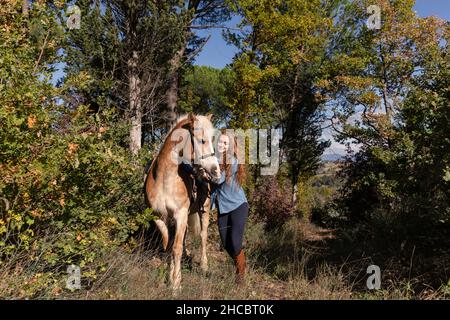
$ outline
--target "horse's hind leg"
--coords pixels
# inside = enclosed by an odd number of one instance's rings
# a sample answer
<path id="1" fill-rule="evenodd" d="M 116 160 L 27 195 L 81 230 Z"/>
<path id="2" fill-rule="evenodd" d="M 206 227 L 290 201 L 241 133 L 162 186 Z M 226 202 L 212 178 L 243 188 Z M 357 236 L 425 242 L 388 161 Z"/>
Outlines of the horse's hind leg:
<path id="1" fill-rule="evenodd" d="M 179 212 L 176 221 L 176 228 L 173 246 L 172 251 L 172 255 L 170 267 L 170 280 L 172 287 L 174 291 L 179 291 L 181 288 L 181 261 L 183 250 L 183 242 L 185 234 L 187 223 L 187 210 L 182 210 L 186 212 Z"/>
<path id="2" fill-rule="evenodd" d="M 201 240 L 201 257 L 200 266 L 203 271 L 208 271 L 207 249 L 207 235 L 209 223 L 209 204 L 207 209 L 206 207 L 205 210 L 201 215 L 201 230 L 200 234 Z"/>
<path id="3" fill-rule="evenodd" d="M 187 245 L 187 240 L 189 233 L 188 228 L 189 230 L 189 222 L 188 222 L 183 241 L 183 252 L 182 257 L 183 263 L 187 263 L 190 269 L 191 267 L 192 269 L 192 255 Z"/>
<path id="4" fill-rule="evenodd" d="M 166 225 L 162 220 L 159 219 L 154 221 L 159 230 L 162 236 L 163 243 L 163 247 L 165 251 L 167 250 L 169 239 L 169 234 L 168 229 Z"/>

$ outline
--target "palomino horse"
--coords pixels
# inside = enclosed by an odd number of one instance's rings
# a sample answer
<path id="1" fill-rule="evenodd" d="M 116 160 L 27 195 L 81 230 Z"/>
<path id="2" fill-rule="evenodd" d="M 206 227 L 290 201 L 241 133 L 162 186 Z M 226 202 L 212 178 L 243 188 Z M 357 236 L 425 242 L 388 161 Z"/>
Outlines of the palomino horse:
<path id="1" fill-rule="evenodd" d="M 213 178 L 220 178 L 220 171 L 218 161 L 215 156 L 212 142 L 214 135 L 214 128 L 210 120 L 212 116 L 203 116 L 190 114 L 179 119 L 169 132 L 157 156 L 153 161 L 148 172 L 145 183 L 145 193 L 148 204 L 159 219 L 155 221 L 158 228 L 162 235 L 164 251 L 168 249 L 169 239 L 169 227 L 174 226 L 175 232 L 173 240 L 169 279 L 174 290 L 179 290 L 181 282 L 181 261 L 186 230 L 188 223 L 195 233 L 200 233 L 201 241 L 201 267 L 205 272 L 208 268 L 206 255 L 207 235 L 207 230 L 209 222 L 209 200 L 198 196 L 193 200 L 193 190 L 195 182 L 187 171 L 183 170 L 182 161 L 191 165 Z"/>

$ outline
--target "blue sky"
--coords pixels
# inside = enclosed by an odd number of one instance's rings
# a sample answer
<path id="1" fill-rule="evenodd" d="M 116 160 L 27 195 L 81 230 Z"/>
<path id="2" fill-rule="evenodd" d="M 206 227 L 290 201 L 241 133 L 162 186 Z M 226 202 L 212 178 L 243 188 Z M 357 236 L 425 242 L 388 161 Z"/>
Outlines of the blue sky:
<path id="1" fill-rule="evenodd" d="M 231 62 L 238 49 L 233 46 L 228 44 L 223 40 L 222 33 L 222 29 L 211 29 L 213 30 L 202 31 L 198 34 L 202 36 L 211 35 L 210 39 L 196 59 L 195 64 L 209 66 L 218 68 L 222 68 Z M 435 15 L 436 16 L 450 21 L 450 0 L 417 0 L 416 2 L 415 9 L 419 16 L 424 17 Z M 239 17 L 234 17 L 231 21 L 227 23 L 227 27 L 235 27 L 239 21 Z"/>

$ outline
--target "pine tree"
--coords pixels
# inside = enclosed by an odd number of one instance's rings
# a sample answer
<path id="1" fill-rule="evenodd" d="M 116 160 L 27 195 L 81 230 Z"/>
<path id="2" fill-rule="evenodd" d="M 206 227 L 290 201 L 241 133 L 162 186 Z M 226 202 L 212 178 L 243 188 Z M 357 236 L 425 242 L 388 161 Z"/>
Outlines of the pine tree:
<path id="1" fill-rule="evenodd" d="M 74 104 L 88 104 L 94 112 L 100 107 L 114 107 L 130 126 L 128 143 L 133 154 L 137 153 L 146 137 L 145 129 L 151 127 L 150 136 L 154 136 L 157 130 L 163 126 L 164 94 L 168 85 L 169 62 L 181 39 L 180 35 L 183 29 L 181 21 L 175 10 L 176 1 L 154 2 L 137 0 L 133 1 L 117 1 L 111 0 L 99 1 L 85 0 L 78 3 L 83 17 L 80 30 L 69 30 L 66 60 L 66 83 L 73 83 L 69 77 L 83 74 L 91 80 L 89 85 L 84 88 L 74 87 L 75 92 L 69 91 L 69 104 L 75 95 L 77 99 Z"/>
<path id="2" fill-rule="evenodd" d="M 329 143 L 321 141 L 321 125 L 324 117 L 323 108 L 326 99 L 320 95 L 320 88 L 315 84 L 324 74 L 322 65 L 327 58 L 326 54 L 333 29 L 333 17 L 340 1 L 331 2 L 294 0 L 290 1 L 261 1 L 243 0 L 236 2 L 235 10 L 243 16 L 242 27 L 249 32 L 237 34 L 229 33 L 227 38 L 242 50 L 233 63 L 233 67 L 236 74 L 236 85 L 231 95 L 231 101 L 235 123 L 244 123 L 248 126 L 270 126 L 281 128 L 283 132 L 282 153 L 289 167 L 289 175 L 294 191 L 299 177 L 305 178 L 315 173 L 322 153 Z"/>
<path id="3" fill-rule="evenodd" d="M 166 99 L 169 124 L 172 124 L 176 117 L 180 80 L 183 75 L 183 66 L 188 66 L 197 53 L 198 53 L 209 39 L 200 37 L 195 33 L 195 30 L 222 27 L 220 24 L 226 21 L 230 18 L 230 12 L 227 0 L 218 0 L 214 1 L 206 0 L 181 0 L 176 7 L 176 11 L 179 18 L 182 22 L 183 29 L 180 34 L 181 38 L 181 42 L 175 46 L 175 50 L 170 60 L 170 65 L 168 77 L 168 88 L 166 92 Z"/>

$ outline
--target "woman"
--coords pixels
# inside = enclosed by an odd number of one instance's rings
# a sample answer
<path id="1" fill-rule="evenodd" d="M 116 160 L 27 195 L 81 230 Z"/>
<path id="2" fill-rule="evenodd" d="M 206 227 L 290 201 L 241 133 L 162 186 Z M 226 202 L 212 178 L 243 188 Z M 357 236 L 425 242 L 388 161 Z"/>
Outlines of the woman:
<path id="1" fill-rule="evenodd" d="M 212 180 L 211 205 L 212 209 L 217 208 L 218 212 L 218 224 L 220 236 L 223 246 L 229 255 L 233 258 L 236 268 L 236 282 L 242 282 L 246 271 L 246 261 L 242 245 L 244 230 L 248 215 L 249 206 L 244 192 L 241 186 L 245 179 L 245 164 L 238 164 L 238 155 L 240 151 L 238 148 L 237 139 L 232 133 L 225 130 L 220 136 L 218 141 L 217 148 L 219 155 L 219 160 L 222 177 L 218 180 Z"/>

